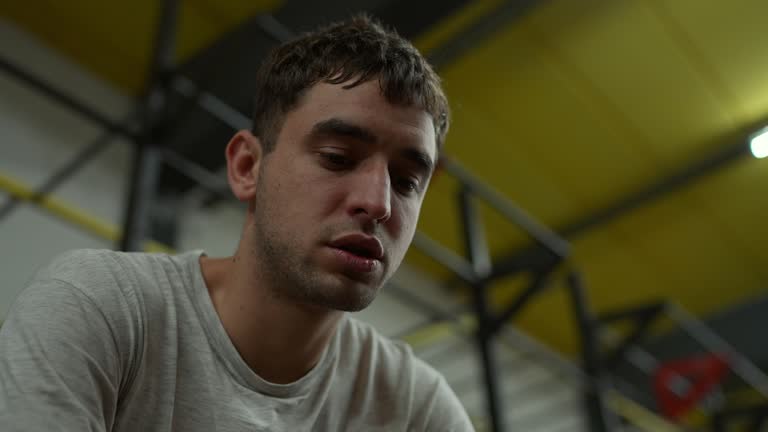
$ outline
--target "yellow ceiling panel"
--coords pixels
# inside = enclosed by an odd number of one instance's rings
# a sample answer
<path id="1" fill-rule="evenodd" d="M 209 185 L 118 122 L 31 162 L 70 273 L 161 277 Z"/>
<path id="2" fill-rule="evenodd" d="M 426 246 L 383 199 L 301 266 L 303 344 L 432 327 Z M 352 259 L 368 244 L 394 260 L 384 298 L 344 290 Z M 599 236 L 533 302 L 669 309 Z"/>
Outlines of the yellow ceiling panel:
<path id="1" fill-rule="evenodd" d="M 654 287 L 638 286 L 628 278 L 630 288 L 674 299 L 690 309 L 699 313 L 709 312 L 727 305 L 760 288 L 761 278 L 746 265 L 742 251 L 728 238 L 718 231 L 710 216 L 699 208 L 696 203 L 683 193 L 648 206 L 627 216 L 616 223 L 618 229 L 624 233 L 627 247 L 651 264 L 662 280 L 662 284 Z"/>
<path id="2" fill-rule="evenodd" d="M 768 2 L 761 0 L 742 0 L 735 2 L 688 0 L 656 0 L 648 3 L 670 22 L 668 26 L 688 48 L 712 89 L 725 103 L 737 124 L 751 124 L 757 120 L 765 120 L 768 113 L 768 81 L 766 74 L 768 67 L 768 34 L 765 30 L 765 18 L 768 14 Z"/>
<path id="3" fill-rule="evenodd" d="M 570 191 L 563 191 L 562 184 L 570 184 L 572 179 L 557 178 L 562 171 L 552 166 L 549 151 L 559 151 L 561 145 L 566 146 L 573 115 L 559 121 L 559 114 L 566 113 L 561 106 L 541 104 L 537 100 L 547 100 L 560 89 L 552 87 L 551 75 L 542 70 L 542 61 L 526 41 L 514 39 L 514 34 L 508 42 L 506 38 L 498 42 L 501 47 L 513 46 L 509 49 L 516 54 L 502 59 L 492 51 L 480 50 L 444 73 L 446 85 L 453 107 L 454 120 L 448 144 L 449 152 L 474 172 L 481 173 L 484 180 L 495 185 L 537 217 L 550 222 L 558 220 L 565 214 L 573 214 L 580 204 Z M 562 131 L 551 147 L 549 133 L 553 130 Z M 432 214 L 428 202 L 424 215 Z M 500 225 L 493 225 L 493 231 L 504 228 Z M 553 118 L 559 123 L 552 128 Z M 468 81 L 465 77 L 470 75 L 474 78 Z M 511 67 L 509 62 L 518 62 Z"/>
<path id="4" fill-rule="evenodd" d="M 709 142 L 711 136 L 733 126 L 722 101 L 712 93 L 706 81 L 679 42 L 668 32 L 652 9 L 642 1 L 602 2 L 586 20 L 584 16 L 554 28 L 542 17 L 534 17 L 535 24 L 544 38 L 558 50 L 569 63 L 586 76 L 599 93 L 606 96 L 612 108 L 620 111 L 628 124 L 617 126 L 626 128 L 625 140 L 638 140 L 650 155 L 656 155 L 656 169 L 664 172 L 680 165 L 701 149 L 701 142 Z M 570 11 L 575 2 L 554 2 Z"/>
<path id="5" fill-rule="evenodd" d="M 662 276 L 648 260 L 634 252 L 622 231 L 615 229 L 604 229 L 580 237 L 573 242 L 573 259 L 577 266 L 581 270 L 590 293 L 591 300 L 596 311 L 602 311 L 658 300 L 667 295 L 658 290 L 667 283 Z"/>
<path id="6" fill-rule="evenodd" d="M 455 115 L 456 121 L 452 130 L 448 148 L 451 155 L 455 155 L 469 170 L 480 175 L 483 180 L 494 185 L 523 205 L 530 212 L 539 218 L 546 220 L 570 211 L 575 204 L 571 198 L 563 192 L 556 182 L 545 170 L 539 169 L 542 165 L 531 152 L 520 152 L 515 150 L 519 147 L 528 145 L 534 139 L 519 135 L 512 137 L 499 128 L 503 121 L 483 116 L 473 115 L 477 109 L 465 102 Z M 433 213 L 432 205 L 444 201 L 453 201 L 454 193 L 448 194 L 441 190 L 430 191 L 428 200 L 425 204 L 424 215 L 429 218 Z M 508 233 L 508 222 L 488 226 Z"/>
<path id="7" fill-rule="evenodd" d="M 765 197 L 765 192 L 768 188 L 768 160 L 758 160 L 745 155 L 745 160 L 739 161 L 706 178 L 702 179 L 698 185 L 690 190 L 691 195 L 712 219 L 716 225 L 715 231 L 728 237 L 734 247 L 743 255 L 750 272 L 757 274 L 763 282 L 762 288 L 768 288 L 768 257 L 764 245 L 768 243 L 768 201 Z"/>

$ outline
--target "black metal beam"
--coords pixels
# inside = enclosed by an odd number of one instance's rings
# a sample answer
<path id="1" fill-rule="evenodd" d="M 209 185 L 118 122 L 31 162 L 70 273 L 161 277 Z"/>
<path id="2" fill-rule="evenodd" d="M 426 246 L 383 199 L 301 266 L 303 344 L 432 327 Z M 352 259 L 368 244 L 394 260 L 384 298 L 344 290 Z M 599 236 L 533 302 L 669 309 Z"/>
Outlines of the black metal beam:
<path id="1" fill-rule="evenodd" d="M 712 154 L 685 167 L 680 170 L 653 183 L 603 209 L 581 219 L 568 224 L 558 230 L 564 238 L 577 235 L 614 220 L 640 207 L 689 185 L 705 176 L 723 168 L 730 163 L 749 154 L 747 141 L 740 141 L 735 144 L 725 146 Z"/>
<path id="2" fill-rule="evenodd" d="M 643 317 L 648 315 L 652 315 L 654 316 L 664 311 L 667 303 L 663 300 L 659 300 L 650 303 L 637 306 L 632 306 L 624 308 L 614 309 L 600 313 L 597 317 L 597 320 L 602 324 L 610 324 L 618 321 L 622 321 L 628 319 Z"/>
<path id="3" fill-rule="evenodd" d="M 252 122 L 248 117 L 213 94 L 204 90 L 192 80 L 184 76 L 176 74 L 170 81 L 170 85 L 172 89 L 189 102 L 194 104 L 202 110 L 225 125 L 229 126 L 232 130 L 249 129 Z"/>
<path id="4" fill-rule="evenodd" d="M 138 251 L 143 249 L 143 242 L 148 236 L 150 223 L 151 205 L 156 189 L 162 157 L 159 146 L 163 139 L 163 122 L 167 116 L 167 104 L 170 74 L 175 64 L 177 23 L 179 12 L 179 0 L 162 0 L 159 6 L 159 15 L 145 93 L 142 103 L 141 133 L 136 143 L 130 186 L 125 212 L 123 232 L 119 247 L 126 251 Z"/>
<path id="5" fill-rule="evenodd" d="M 567 276 L 568 288 L 572 302 L 573 310 L 581 340 L 582 368 L 594 384 L 593 386 L 585 386 L 585 405 L 590 425 L 589 430 L 595 432 L 606 432 L 613 431 L 618 424 L 617 420 L 607 406 L 605 399 L 607 387 L 603 374 L 599 353 L 599 344 L 594 317 L 589 306 L 585 287 L 579 273 L 573 271 Z"/>
<path id="6" fill-rule="evenodd" d="M 412 241 L 412 246 L 425 254 L 430 258 L 439 264 L 452 271 L 456 278 L 465 283 L 472 285 L 482 280 L 476 274 L 470 262 L 449 249 L 422 232 L 417 230 Z"/>
<path id="7" fill-rule="evenodd" d="M 492 271 L 492 264 L 484 230 L 478 210 L 475 201 L 475 192 L 469 187 L 465 185 L 458 191 L 458 197 L 457 201 L 461 218 L 465 250 L 470 264 L 476 276 L 476 281 L 484 281 Z"/>
<path id="8" fill-rule="evenodd" d="M 623 360 L 630 348 L 643 342 L 647 336 L 651 326 L 664 310 L 665 306 L 665 302 L 656 302 L 652 304 L 602 315 L 598 318 L 598 322 L 603 325 L 619 321 L 630 320 L 634 321 L 634 327 L 629 334 L 610 351 L 602 355 L 602 361 L 603 367 L 607 370 L 614 370 L 618 363 Z"/>
<path id="9" fill-rule="evenodd" d="M 437 69 L 443 68 L 491 37 L 502 28 L 509 25 L 513 21 L 523 16 L 543 0 L 507 0 L 484 15 L 467 28 L 455 35 L 448 41 L 426 54 L 431 64 Z"/>
<path id="10" fill-rule="evenodd" d="M 541 223 L 501 193 L 493 188 L 457 163 L 450 158 L 444 156 L 441 160 L 442 167 L 460 182 L 468 190 L 474 195 L 481 198 L 495 210 L 519 227 L 540 247 L 545 249 L 550 253 L 562 259 L 568 258 L 570 251 L 570 246 L 566 240 L 546 226 Z M 482 277 L 494 275 L 493 270 L 486 275 L 481 275 Z M 488 264 L 489 267 L 494 267 Z"/>
<path id="11" fill-rule="evenodd" d="M 166 87 L 175 91 L 172 95 L 177 95 L 182 97 L 175 100 L 166 94 L 168 109 L 173 110 L 173 114 L 168 116 L 163 123 L 165 134 L 164 140 L 168 142 L 167 148 L 186 160 L 194 160 L 184 153 L 190 149 L 189 142 L 184 142 L 183 146 L 172 145 L 174 134 L 189 129 L 190 125 L 199 125 L 200 121 L 199 116 L 198 108 L 236 131 L 242 129 L 249 129 L 251 125 L 251 119 L 212 93 L 203 89 L 199 84 L 181 72 L 181 66 L 169 64 L 169 69 L 159 72 L 164 78 Z M 269 40 L 280 43 L 288 41 L 296 37 L 295 33 L 272 15 L 267 13 L 254 16 L 250 22 Z M 197 160 L 196 164 L 202 167 L 201 161 Z M 195 61 L 188 58 L 187 63 Z M 197 55 L 202 56 L 205 50 Z M 171 71 L 172 66 L 175 70 Z"/>
<path id="12" fill-rule="evenodd" d="M 480 281 L 486 277 L 491 271 L 491 260 L 480 218 L 475 205 L 473 196 L 468 187 L 464 187 L 459 191 L 458 200 L 460 208 L 463 235 L 466 253 L 474 272 L 478 277 L 472 287 L 474 311 L 477 319 L 476 342 L 479 352 L 486 393 L 486 405 L 492 432 L 500 432 L 504 430 L 503 412 L 500 406 L 500 395 L 498 385 L 498 368 L 494 348 L 492 326 L 493 320 L 489 306 L 486 285 Z"/>
<path id="13" fill-rule="evenodd" d="M 529 285 L 508 305 L 504 309 L 500 314 L 492 319 L 489 330 L 494 334 L 499 331 L 501 327 L 518 314 L 534 297 L 542 292 L 547 286 L 552 268 L 543 272 L 533 274 L 533 279 Z"/>
<path id="14" fill-rule="evenodd" d="M 209 171 L 205 168 L 192 161 L 187 159 L 170 149 L 161 149 L 162 160 L 166 166 L 170 167 L 194 181 L 205 190 L 221 198 L 232 196 L 226 179 Z"/>
<path id="15" fill-rule="evenodd" d="M 84 118 L 104 128 L 107 132 L 121 135 L 134 141 L 138 135 L 136 130 L 127 125 L 106 116 L 87 104 L 73 97 L 69 94 L 51 85 L 41 78 L 25 70 L 19 66 L 4 58 L 0 57 L 0 68 L 13 77 L 51 99 L 66 108 L 78 114 Z"/>
<path id="16" fill-rule="evenodd" d="M 689 185 L 705 176 L 725 167 L 729 164 L 748 154 L 748 146 L 743 137 L 735 139 L 736 143 L 725 146 L 719 150 L 659 180 L 654 182 L 630 195 L 622 198 L 610 205 L 580 219 L 566 224 L 554 231 L 564 238 L 572 238 L 585 233 L 599 226 L 612 222 L 628 213 Z M 494 277 L 503 277 L 516 267 L 516 262 L 522 259 L 529 254 L 535 252 L 535 246 L 529 246 L 522 248 L 514 249 L 504 254 L 494 262 Z"/>

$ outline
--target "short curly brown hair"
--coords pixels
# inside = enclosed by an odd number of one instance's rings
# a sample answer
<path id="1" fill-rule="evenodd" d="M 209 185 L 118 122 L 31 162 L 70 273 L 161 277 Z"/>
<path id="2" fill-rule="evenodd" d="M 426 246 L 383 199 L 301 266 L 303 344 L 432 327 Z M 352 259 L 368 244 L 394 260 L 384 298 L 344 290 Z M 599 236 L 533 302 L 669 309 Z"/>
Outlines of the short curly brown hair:
<path id="1" fill-rule="evenodd" d="M 383 96 L 392 104 L 421 107 L 432 116 L 436 134 L 438 151 L 442 146 L 449 124 L 449 107 L 438 76 L 422 55 L 411 43 L 394 32 L 386 29 L 377 21 L 366 15 L 357 15 L 349 20 L 324 27 L 279 46 L 271 52 L 257 72 L 252 133 L 261 139 L 265 153 L 272 150 L 286 114 L 296 106 L 305 91 L 319 82 L 339 84 L 354 80 L 344 87 L 351 88 L 373 79 L 378 79 Z"/>

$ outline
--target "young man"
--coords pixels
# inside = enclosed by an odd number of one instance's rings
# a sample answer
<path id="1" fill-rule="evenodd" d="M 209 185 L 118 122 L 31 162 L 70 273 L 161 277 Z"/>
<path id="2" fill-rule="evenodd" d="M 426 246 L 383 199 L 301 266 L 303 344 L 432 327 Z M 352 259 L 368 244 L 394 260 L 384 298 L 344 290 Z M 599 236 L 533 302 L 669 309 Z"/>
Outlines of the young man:
<path id="1" fill-rule="evenodd" d="M 366 308 L 402 261 L 414 233 L 420 208 L 447 129 L 448 107 L 437 76 L 411 44 L 367 19 L 358 18 L 328 27 L 275 49 L 259 71 L 253 131 L 238 131 L 226 147 L 229 185 L 237 198 L 249 205 L 241 240 L 233 258 L 210 258 L 200 251 L 174 256 L 86 250 L 64 254 L 43 270 L 19 297 L 0 332 L 0 423 L 3 431 L 407 431 L 467 431 L 473 428 L 457 399 L 440 375 L 414 356 L 405 344 L 389 341 L 344 313 Z"/>

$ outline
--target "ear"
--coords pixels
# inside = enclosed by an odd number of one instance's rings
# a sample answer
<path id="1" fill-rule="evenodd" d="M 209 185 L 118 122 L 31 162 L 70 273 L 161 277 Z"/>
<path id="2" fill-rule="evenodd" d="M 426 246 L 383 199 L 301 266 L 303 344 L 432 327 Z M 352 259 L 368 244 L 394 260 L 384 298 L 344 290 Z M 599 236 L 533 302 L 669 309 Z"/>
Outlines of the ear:
<path id="1" fill-rule="evenodd" d="M 253 135 L 250 131 L 245 130 L 241 130 L 234 135 L 228 143 L 225 151 L 227 162 L 227 174 L 230 187 L 237 199 L 241 201 L 250 201 L 255 197 L 256 187 L 258 176 L 258 171 L 260 167 L 263 153 L 261 144 L 258 138 Z"/>

